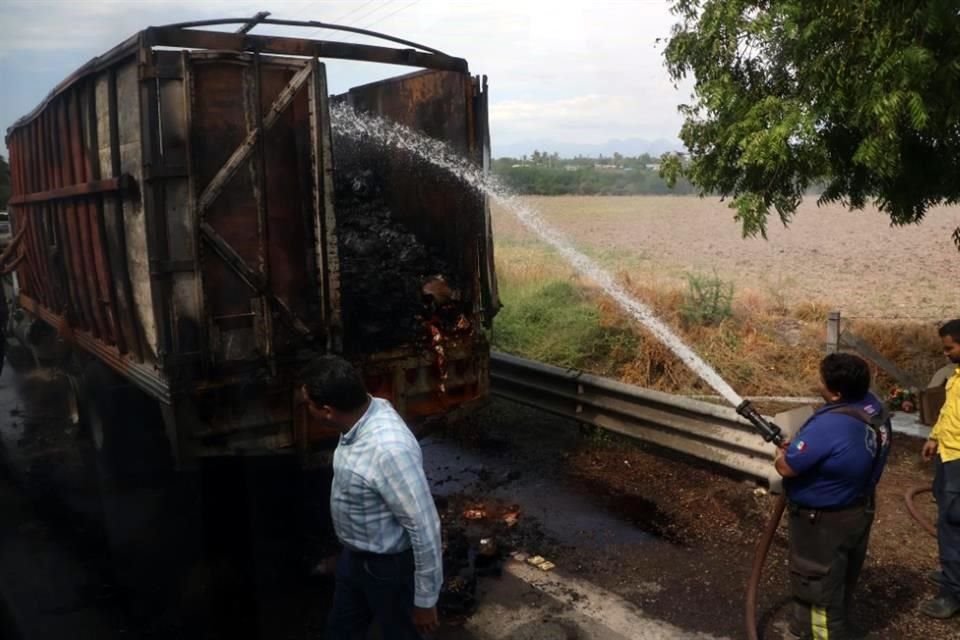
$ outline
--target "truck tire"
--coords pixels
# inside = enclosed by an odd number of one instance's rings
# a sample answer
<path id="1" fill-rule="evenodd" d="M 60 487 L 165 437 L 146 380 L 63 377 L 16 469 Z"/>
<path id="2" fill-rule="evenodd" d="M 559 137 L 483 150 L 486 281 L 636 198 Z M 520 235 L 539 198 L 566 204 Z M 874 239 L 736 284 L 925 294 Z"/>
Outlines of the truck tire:
<path id="1" fill-rule="evenodd" d="M 170 447 L 163 428 L 163 420 L 158 402 L 122 378 L 100 362 L 93 362 L 85 368 L 79 382 L 78 404 L 81 429 L 89 436 L 95 453 L 97 466 L 102 477 L 123 484 L 148 484 L 166 480 L 173 467 Z"/>

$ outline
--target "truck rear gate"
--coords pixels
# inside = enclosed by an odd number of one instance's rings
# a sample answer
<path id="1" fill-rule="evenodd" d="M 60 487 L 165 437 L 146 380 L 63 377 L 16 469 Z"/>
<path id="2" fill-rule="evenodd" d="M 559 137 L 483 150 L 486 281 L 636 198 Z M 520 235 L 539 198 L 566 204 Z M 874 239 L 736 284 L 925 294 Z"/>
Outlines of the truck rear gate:
<path id="1" fill-rule="evenodd" d="M 355 157 L 366 157 L 395 217 L 425 244 L 444 254 L 454 273 L 443 274 L 462 284 L 463 310 L 474 331 L 449 343 L 442 368 L 427 335 L 373 351 L 343 330 L 362 318 L 343 318 L 338 213 L 334 183 L 338 162 L 331 132 L 324 57 L 427 67 L 425 71 L 356 88 L 339 99 L 442 139 L 481 165 L 489 164 L 485 85 L 468 74 L 466 62 L 425 47 L 400 49 L 282 37 L 197 30 L 196 26 L 247 22 L 239 19 L 148 28 L 77 71 L 8 131 L 13 193 L 10 203 L 15 231 L 26 230 L 22 249 L 27 256 L 16 271 L 20 307 L 56 329 L 63 339 L 93 356 L 162 403 L 169 435 L 180 455 L 286 448 L 325 436 L 296 406 L 295 375 L 317 353 L 344 352 L 362 366 L 374 392 L 389 398 L 413 421 L 444 413 L 488 394 L 488 347 L 481 326 L 488 325 L 497 308 L 488 203 L 437 170 L 391 153 L 356 152 Z M 317 26 L 321 23 L 263 20 L 274 25 Z"/>

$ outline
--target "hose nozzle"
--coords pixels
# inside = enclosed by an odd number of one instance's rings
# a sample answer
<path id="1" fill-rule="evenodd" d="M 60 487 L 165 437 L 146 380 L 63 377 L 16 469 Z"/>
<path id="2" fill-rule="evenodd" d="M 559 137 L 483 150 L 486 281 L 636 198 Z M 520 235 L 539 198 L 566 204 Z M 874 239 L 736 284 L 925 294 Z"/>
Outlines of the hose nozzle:
<path id="1" fill-rule="evenodd" d="M 767 442 L 771 442 L 778 446 L 782 445 L 784 439 L 780 427 L 764 418 L 748 400 L 744 400 L 740 405 L 736 407 L 736 412 L 750 422 L 763 438 Z"/>

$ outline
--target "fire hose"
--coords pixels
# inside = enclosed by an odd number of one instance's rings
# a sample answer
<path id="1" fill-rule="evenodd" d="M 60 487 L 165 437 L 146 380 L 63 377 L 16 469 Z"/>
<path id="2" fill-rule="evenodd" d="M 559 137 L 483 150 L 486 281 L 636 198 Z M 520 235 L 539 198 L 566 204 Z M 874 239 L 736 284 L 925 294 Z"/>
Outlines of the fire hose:
<path id="1" fill-rule="evenodd" d="M 757 640 L 757 595 L 763 568 L 771 545 L 786 506 L 786 496 L 782 493 L 775 503 L 762 535 L 757 544 L 747 585 L 744 618 L 748 640 Z M 762 416 L 748 401 L 744 400 L 736 409 L 737 413 L 749 421 L 765 440 L 779 447 L 783 445 L 784 440 L 782 432 L 779 427 Z"/>
<path id="2" fill-rule="evenodd" d="M 916 486 L 907 490 L 904 496 L 905 502 L 909 513 L 918 524 L 933 537 L 937 538 L 937 532 L 935 526 L 927 519 L 920 514 L 916 507 L 915 500 L 916 496 L 922 493 L 933 491 L 930 486 Z"/>

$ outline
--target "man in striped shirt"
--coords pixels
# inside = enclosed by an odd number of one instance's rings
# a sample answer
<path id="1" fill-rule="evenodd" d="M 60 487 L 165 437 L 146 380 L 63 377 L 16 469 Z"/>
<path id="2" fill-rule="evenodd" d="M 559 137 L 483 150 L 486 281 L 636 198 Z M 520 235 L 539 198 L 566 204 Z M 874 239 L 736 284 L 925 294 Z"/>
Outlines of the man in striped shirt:
<path id="1" fill-rule="evenodd" d="M 344 548 L 337 562 L 334 602 L 328 623 L 328 638 L 345 640 L 364 633 L 374 619 L 379 624 L 383 640 L 416 639 L 437 629 L 438 621 L 436 606 L 443 578 L 440 521 L 423 468 L 420 444 L 387 400 L 370 397 L 358 372 L 344 359 L 327 355 L 314 361 L 303 374 L 303 389 L 313 418 L 342 432 L 333 462 L 334 474 L 331 495 L 331 511 L 334 529 Z"/>

